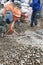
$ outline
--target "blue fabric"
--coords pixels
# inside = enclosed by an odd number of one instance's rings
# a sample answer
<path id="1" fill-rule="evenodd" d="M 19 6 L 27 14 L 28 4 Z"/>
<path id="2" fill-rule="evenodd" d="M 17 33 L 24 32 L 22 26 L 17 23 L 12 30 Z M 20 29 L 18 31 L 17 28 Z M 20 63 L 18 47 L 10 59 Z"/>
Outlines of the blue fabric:
<path id="1" fill-rule="evenodd" d="M 13 15 L 11 11 L 6 11 L 5 21 L 6 20 L 10 20 L 8 21 L 13 22 Z"/>
<path id="2" fill-rule="evenodd" d="M 36 9 L 36 11 L 40 11 L 41 7 L 40 2 L 40 0 L 32 0 L 32 4 L 31 2 L 30 5 L 33 9 L 34 12 Z"/>
<path id="3" fill-rule="evenodd" d="M 37 11 L 33 11 L 31 19 L 31 24 L 29 25 L 33 26 L 33 22 L 36 26 L 37 24 L 37 14 L 38 12 Z"/>

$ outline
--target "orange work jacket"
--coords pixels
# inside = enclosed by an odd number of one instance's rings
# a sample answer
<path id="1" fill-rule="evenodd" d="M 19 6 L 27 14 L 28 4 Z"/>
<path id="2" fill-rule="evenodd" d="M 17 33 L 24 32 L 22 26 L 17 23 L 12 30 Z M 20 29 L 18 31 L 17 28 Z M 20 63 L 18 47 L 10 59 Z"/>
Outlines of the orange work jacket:
<path id="1" fill-rule="evenodd" d="M 2 13 L 5 17 L 6 13 L 7 10 L 11 11 L 14 17 L 14 21 L 16 21 L 18 17 L 22 16 L 21 15 L 21 12 L 19 8 L 15 7 L 14 6 L 12 2 L 7 2 L 6 4 L 5 2 L 5 7 L 3 9 Z"/>

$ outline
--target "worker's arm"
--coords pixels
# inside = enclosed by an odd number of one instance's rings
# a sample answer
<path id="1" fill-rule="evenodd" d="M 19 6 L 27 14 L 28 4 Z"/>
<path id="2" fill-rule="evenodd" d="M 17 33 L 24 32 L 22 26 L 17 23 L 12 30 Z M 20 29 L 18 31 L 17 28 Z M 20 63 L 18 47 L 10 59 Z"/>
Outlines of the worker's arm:
<path id="1" fill-rule="evenodd" d="M 3 8 L 2 13 L 3 16 L 5 16 L 6 8 Z"/>

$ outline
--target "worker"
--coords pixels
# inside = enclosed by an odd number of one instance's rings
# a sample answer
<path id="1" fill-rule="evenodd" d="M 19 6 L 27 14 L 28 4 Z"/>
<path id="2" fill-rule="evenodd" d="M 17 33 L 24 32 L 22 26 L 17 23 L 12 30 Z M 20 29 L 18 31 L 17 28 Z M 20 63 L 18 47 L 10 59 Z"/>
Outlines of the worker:
<path id="1" fill-rule="evenodd" d="M 30 3 L 31 8 L 32 6 L 33 11 L 31 19 L 31 23 L 30 26 L 32 27 L 34 22 L 35 25 L 37 25 L 37 14 L 40 10 L 41 9 L 40 0 L 32 0 L 32 3 Z"/>
<path id="2" fill-rule="evenodd" d="M 12 30 L 13 23 L 15 23 L 19 16 L 20 17 L 21 16 L 21 12 L 20 11 L 16 6 L 14 9 L 14 0 L 13 0 L 10 2 L 5 3 L 5 6 L 4 6 L 2 14 L 4 15 L 4 22 L 5 20 L 8 25 L 9 23 L 9 29 L 10 29 L 7 33 L 11 30 Z M 15 30 L 14 31 L 17 33 Z"/>

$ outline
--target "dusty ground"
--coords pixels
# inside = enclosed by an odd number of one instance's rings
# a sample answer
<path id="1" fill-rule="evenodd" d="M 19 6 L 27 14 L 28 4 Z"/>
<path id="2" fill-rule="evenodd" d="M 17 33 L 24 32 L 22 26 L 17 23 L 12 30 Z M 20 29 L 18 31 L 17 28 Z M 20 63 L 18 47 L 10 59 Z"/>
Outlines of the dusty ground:
<path id="1" fill-rule="evenodd" d="M 22 35 L 17 36 L 15 33 L 13 33 L 10 35 L 6 37 L 2 38 L 0 36 L 0 65 L 43 65 L 43 28 L 42 30 L 39 24 L 37 25 L 39 26 L 33 27 L 31 28 L 28 24 L 24 23 L 22 23 L 24 24 L 20 27 L 16 25 L 16 28 L 15 28 L 17 32 L 21 34 Z"/>
<path id="2" fill-rule="evenodd" d="M 33 27 L 31 28 L 28 24 L 24 23 L 23 24 L 20 28 L 17 24 L 15 30 L 19 33 L 21 34 L 18 36 L 14 33 L 11 34 L 6 37 L 2 38 L 0 36 L 0 65 L 43 65 L 43 27 L 42 29 L 43 24 L 42 23 L 40 27 L 40 22 L 42 21 L 38 20 L 39 22 L 38 21 L 38 26 Z"/>

